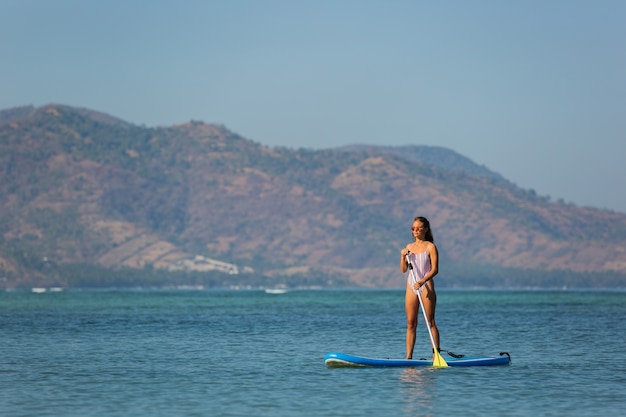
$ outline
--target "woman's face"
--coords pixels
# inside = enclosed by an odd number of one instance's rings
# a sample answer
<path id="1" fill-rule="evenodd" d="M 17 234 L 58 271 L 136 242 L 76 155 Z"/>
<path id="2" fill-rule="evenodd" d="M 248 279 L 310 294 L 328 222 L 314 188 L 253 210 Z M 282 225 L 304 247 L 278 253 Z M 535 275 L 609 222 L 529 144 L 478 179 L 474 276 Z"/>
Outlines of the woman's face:
<path id="1" fill-rule="evenodd" d="M 425 238 L 427 230 L 426 226 L 421 222 L 421 221 L 417 220 L 413 223 L 411 230 L 412 230 L 413 237 L 422 240 Z"/>

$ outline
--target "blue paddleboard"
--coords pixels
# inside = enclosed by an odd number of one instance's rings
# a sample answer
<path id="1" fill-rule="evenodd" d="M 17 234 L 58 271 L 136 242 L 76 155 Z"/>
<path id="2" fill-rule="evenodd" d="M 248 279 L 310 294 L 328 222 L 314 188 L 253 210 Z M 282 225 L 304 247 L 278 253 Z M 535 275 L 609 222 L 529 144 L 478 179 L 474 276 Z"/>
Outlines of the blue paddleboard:
<path id="1" fill-rule="evenodd" d="M 359 356 L 336 352 L 330 352 L 324 356 L 325 364 L 329 367 L 409 367 L 432 366 L 433 360 L 413 359 L 395 359 L 371 358 Z M 510 354 L 503 352 L 498 356 L 472 356 L 456 358 L 445 358 L 446 363 L 450 366 L 480 366 L 507 365 L 511 363 Z"/>

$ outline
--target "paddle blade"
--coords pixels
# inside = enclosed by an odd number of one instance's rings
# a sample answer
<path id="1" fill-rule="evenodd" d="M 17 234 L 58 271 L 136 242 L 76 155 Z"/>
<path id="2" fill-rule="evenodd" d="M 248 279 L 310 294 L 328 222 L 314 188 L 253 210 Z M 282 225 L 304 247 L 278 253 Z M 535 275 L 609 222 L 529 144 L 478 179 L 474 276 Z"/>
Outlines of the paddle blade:
<path id="1" fill-rule="evenodd" d="M 436 349 L 434 354 L 433 361 L 433 367 L 448 367 L 449 365 L 447 363 L 441 355 Z"/>

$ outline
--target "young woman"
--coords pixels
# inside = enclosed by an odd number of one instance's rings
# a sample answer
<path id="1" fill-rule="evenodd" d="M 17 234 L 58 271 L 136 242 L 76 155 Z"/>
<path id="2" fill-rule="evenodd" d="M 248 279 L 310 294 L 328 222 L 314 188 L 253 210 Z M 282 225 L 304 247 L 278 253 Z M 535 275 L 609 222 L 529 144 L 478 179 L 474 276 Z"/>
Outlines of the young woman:
<path id="1" fill-rule="evenodd" d="M 413 352 L 416 339 L 416 333 L 419 305 L 418 290 L 423 303 L 423 308 L 429 321 L 435 344 L 439 350 L 440 344 L 439 332 L 435 320 L 436 298 L 435 286 L 433 278 L 438 272 L 438 253 L 429 222 L 425 217 L 415 217 L 411 228 L 414 241 L 401 250 L 400 267 L 402 273 L 406 273 L 408 269 L 407 254 L 413 266 L 414 273 L 408 275 L 405 299 L 405 306 L 407 318 L 406 347 L 406 359 L 412 359 Z"/>

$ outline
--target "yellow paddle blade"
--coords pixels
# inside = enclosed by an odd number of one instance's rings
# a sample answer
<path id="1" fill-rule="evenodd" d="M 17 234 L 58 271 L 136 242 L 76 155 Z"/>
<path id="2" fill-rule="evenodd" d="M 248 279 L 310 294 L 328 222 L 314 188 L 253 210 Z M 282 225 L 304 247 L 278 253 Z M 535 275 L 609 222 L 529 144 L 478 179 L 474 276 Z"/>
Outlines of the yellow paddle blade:
<path id="1" fill-rule="evenodd" d="M 437 350 L 436 349 L 434 354 L 433 361 L 433 367 L 448 367 L 449 365 L 447 363 Z"/>

